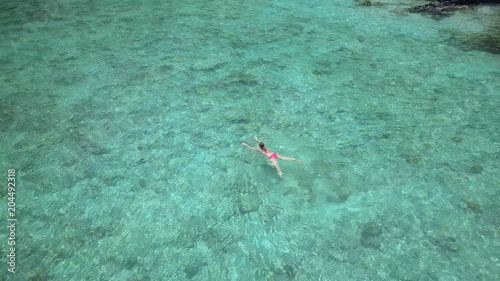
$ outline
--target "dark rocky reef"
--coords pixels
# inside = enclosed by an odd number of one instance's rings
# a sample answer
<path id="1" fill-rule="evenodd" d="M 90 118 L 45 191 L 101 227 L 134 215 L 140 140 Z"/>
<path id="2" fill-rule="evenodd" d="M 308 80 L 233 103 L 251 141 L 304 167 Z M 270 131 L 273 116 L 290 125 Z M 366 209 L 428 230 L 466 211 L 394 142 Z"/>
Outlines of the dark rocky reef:
<path id="1" fill-rule="evenodd" d="M 476 50 L 487 52 L 494 54 L 500 54 L 500 18 L 497 14 L 492 23 L 482 32 L 462 32 L 459 30 L 450 31 L 450 35 L 449 43 L 465 51 Z M 427 14 L 438 20 L 451 15 L 456 11 L 460 9 L 470 9 L 478 5 L 485 4 L 493 5 L 495 4 L 500 5 L 500 0 L 437 0 L 437 1 L 414 7 L 409 9 L 410 12 Z"/>
<path id="2" fill-rule="evenodd" d="M 482 4 L 500 4 L 500 0 L 437 0 L 437 1 L 413 7 L 408 10 L 413 13 L 424 13 L 439 17 L 446 16 L 453 14 L 457 10 L 467 8 L 467 6 L 472 6 Z"/>

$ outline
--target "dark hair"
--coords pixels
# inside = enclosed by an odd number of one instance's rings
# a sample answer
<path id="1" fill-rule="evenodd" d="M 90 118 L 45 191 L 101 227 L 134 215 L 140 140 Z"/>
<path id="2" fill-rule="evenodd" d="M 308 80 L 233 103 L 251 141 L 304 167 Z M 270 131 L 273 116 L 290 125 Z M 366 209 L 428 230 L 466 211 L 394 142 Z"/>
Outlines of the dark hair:
<path id="1" fill-rule="evenodd" d="M 261 142 L 260 141 L 259 146 L 262 150 L 263 148 L 264 150 L 265 146 L 263 142 Z"/>

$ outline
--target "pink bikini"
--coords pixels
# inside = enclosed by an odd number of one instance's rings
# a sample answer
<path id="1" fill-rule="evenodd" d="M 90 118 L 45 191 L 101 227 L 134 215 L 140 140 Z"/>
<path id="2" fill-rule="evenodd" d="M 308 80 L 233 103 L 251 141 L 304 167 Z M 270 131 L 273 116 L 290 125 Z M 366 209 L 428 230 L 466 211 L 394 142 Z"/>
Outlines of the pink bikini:
<path id="1" fill-rule="evenodd" d="M 267 158 L 270 159 L 277 159 L 277 153 L 274 153 L 272 154 Z M 264 148 L 266 153 L 270 152 L 270 150 L 266 148 Z"/>

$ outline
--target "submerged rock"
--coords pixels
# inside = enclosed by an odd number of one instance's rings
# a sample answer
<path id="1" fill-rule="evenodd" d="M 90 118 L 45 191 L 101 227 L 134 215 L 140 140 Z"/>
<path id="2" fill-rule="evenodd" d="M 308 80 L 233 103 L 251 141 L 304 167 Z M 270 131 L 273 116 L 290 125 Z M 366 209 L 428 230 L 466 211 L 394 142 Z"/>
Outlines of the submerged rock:
<path id="1" fill-rule="evenodd" d="M 356 2 L 358 6 L 367 6 L 365 7 L 374 6 L 380 6 L 384 5 L 383 3 L 375 1 L 369 0 L 357 0 Z"/>
<path id="2" fill-rule="evenodd" d="M 482 172 L 483 168 L 481 165 L 475 165 L 471 167 L 470 170 L 471 173 L 478 174 Z"/>
<path id="3" fill-rule="evenodd" d="M 366 248 L 380 248 L 381 246 L 382 240 L 383 240 L 381 235 L 382 233 L 382 226 L 378 224 L 374 223 L 370 223 L 366 225 L 362 231 L 361 238 L 361 244 Z"/>
<path id="4" fill-rule="evenodd" d="M 239 210 L 241 214 L 257 211 L 262 202 L 259 197 L 257 193 L 253 193 L 251 194 L 242 194 L 240 195 L 240 199 L 238 203 Z"/>
<path id="5" fill-rule="evenodd" d="M 488 33 L 464 33 L 453 36 L 450 40 L 451 43 L 462 49 L 466 51 L 473 50 L 478 50 L 487 52 L 495 54 L 500 54 L 500 32 L 498 28 L 494 29 Z"/>
<path id="6" fill-rule="evenodd" d="M 466 203 L 467 207 L 475 213 L 478 214 L 478 213 L 482 213 L 484 211 L 480 208 L 482 207 L 477 203 L 472 201 L 466 201 Z"/>

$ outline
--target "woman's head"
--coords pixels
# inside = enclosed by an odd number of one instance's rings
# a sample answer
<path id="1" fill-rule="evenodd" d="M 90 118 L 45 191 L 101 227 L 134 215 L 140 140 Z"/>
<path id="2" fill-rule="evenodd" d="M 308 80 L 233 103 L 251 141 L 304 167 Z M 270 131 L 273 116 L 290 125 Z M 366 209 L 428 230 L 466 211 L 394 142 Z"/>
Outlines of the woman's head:
<path id="1" fill-rule="evenodd" d="M 260 141 L 259 146 L 262 150 L 265 150 L 265 146 L 263 142 L 261 142 Z"/>

